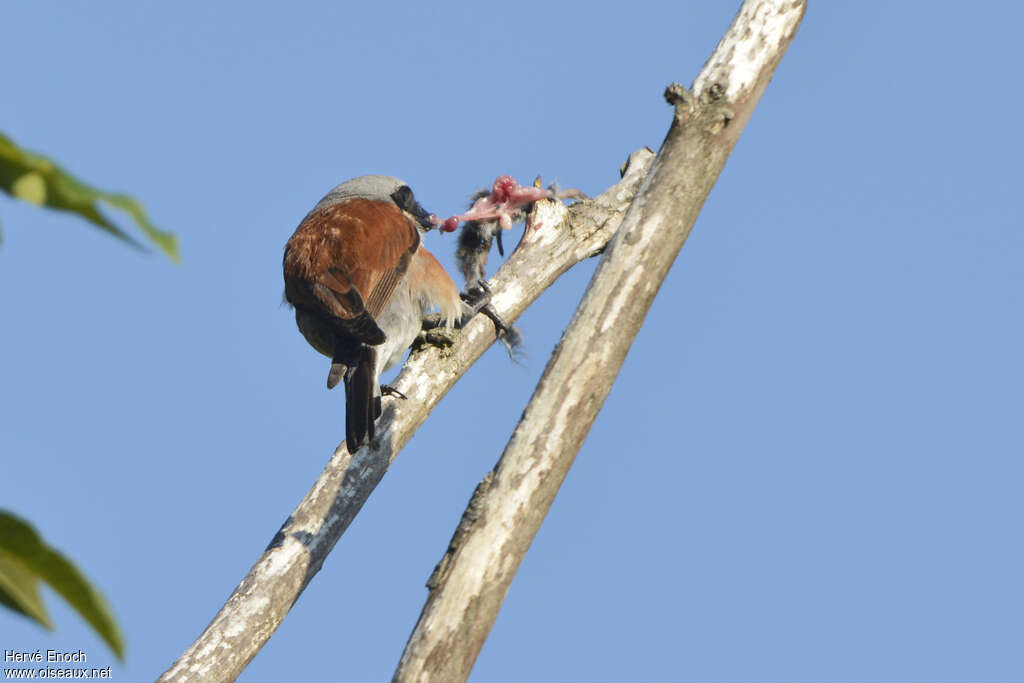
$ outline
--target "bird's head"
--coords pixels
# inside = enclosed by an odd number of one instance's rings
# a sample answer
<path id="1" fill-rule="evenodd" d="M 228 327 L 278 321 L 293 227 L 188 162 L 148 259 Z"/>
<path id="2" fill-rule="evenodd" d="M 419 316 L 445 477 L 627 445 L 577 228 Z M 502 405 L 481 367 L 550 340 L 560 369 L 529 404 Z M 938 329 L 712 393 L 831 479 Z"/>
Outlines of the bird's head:
<path id="1" fill-rule="evenodd" d="M 453 231 L 457 225 L 449 229 L 446 223 L 433 214 L 426 211 L 416 199 L 413 192 L 407 183 L 395 177 L 384 175 L 364 175 L 349 180 L 332 189 L 316 206 L 315 210 L 329 207 L 349 199 L 359 198 L 393 203 L 414 219 L 423 231 L 428 231 L 436 227 L 443 231 Z"/>

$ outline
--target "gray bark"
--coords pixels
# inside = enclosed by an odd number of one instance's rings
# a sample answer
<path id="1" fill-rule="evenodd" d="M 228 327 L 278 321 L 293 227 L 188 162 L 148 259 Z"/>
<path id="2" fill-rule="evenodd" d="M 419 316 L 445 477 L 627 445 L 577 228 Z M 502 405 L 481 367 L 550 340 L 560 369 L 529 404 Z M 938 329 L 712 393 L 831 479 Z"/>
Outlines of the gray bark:
<path id="1" fill-rule="evenodd" d="M 696 80 L 692 94 L 676 84 L 665 92 L 676 114 L 662 147 L 601 262 L 572 321 L 563 336 L 497 466 L 477 488 L 444 557 L 429 582 L 430 594 L 392 680 L 400 683 L 465 681 L 497 616 L 507 589 L 604 401 L 655 296 L 739 136 L 801 21 L 806 3 L 802 1 L 748 0 Z"/>
<path id="2" fill-rule="evenodd" d="M 274 632 L 408 440 L 450 388 L 495 340 L 495 328 L 489 319 L 479 316 L 457 333 L 452 348 L 428 348 L 412 354 L 392 386 L 407 395 L 408 400 L 387 400 L 374 442 L 351 456 L 342 442 L 324 471 L 202 634 L 158 680 L 162 682 L 232 682 Z M 597 198 L 566 207 L 556 202 L 540 202 L 534 210 L 533 225 L 541 224 L 540 229 L 528 229 L 516 250 L 490 281 L 493 307 L 510 323 L 564 272 L 577 262 L 600 253 L 619 225 L 654 155 L 647 149 L 635 153 L 622 180 Z"/>

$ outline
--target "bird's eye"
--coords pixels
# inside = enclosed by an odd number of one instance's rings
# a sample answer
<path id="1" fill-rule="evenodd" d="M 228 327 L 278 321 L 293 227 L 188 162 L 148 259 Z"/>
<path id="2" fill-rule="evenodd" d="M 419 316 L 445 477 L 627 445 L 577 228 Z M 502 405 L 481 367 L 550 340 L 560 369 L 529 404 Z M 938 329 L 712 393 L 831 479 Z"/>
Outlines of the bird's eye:
<path id="1" fill-rule="evenodd" d="M 391 198 L 399 208 L 415 217 L 424 228 L 428 230 L 433 227 L 429 220 L 429 213 L 416 201 L 412 191 L 407 185 L 403 185 L 392 193 Z"/>
<path id="2" fill-rule="evenodd" d="M 401 209 L 414 214 L 414 209 L 418 207 L 412 191 L 407 185 L 402 185 L 390 195 L 392 199 Z"/>

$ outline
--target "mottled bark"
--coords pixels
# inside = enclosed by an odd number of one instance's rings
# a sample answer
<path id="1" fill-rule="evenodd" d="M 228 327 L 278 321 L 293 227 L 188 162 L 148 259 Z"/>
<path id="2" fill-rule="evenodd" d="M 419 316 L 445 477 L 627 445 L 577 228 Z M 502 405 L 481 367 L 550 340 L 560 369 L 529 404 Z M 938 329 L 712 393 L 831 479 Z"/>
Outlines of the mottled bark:
<path id="1" fill-rule="evenodd" d="M 525 232 L 523 241 L 491 281 L 494 308 L 511 323 L 556 279 L 578 261 L 600 253 L 622 224 L 495 472 L 484 480 L 432 582 L 431 595 L 401 661 L 395 680 L 464 680 L 494 620 L 507 587 L 609 389 L 654 296 L 738 136 L 795 31 L 804 10 L 804 1 L 776 2 L 748 0 L 695 83 L 692 96 L 677 85 L 665 92 L 675 107 L 675 118 L 653 169 L 650 152 L 635 152 L 622 181 L 595 199 L 567 207 L 551 202 L 539 203 L 531 220 L 544 228 Z M 209 625 L 159 681 L 232 682 L 273 633 L 407 441 L 446 392 L 494 341 L 494 325 L 482 316 L 458 333 L 454 347 L 414 352 L 393 386 L 410 400 L 389 402 L 378 425 L 377 440 L 353 456 L 341 444 L 311 489 Z"/>
<path id="2" fill-rule="evenodd" d="M 428 584 L 430 595 L 403 654 L 393 680 L 400 683 L 465 681 L 493 624 L 512 579 L 604 401 L 653 300 L 743 128 L 801 22 L 805 4 L 801 1 L 748 0 L 695 82 L 692 93 L 675 84 L 664 93 L 676 112 L 666 139 L 616 235 L 611 242 L 570 325 L 563 336 L 497 466 L 477 488 L 448 549 Z"/>
<path id="3" fill-rule="evenodd" d="M 158 680 L 162 682 L 232 682 L 274 632 L 407 441 L 452 386 L 495 340 L 495 325 L 483 316 L 479 316 L 455 335 L 455 345 L 444 349 L 430 347 L 412 354 L 392 386 L 407 395 L 408 400 L 386 402 L 374 443 L 352 455 L 341 444 L 314 485 L 278 532 L 272 542 L 201 635 Z M 541 229 L 528 229 L 517 248 L 490 282 L 493 292 L 492 305 L 510 324 L 569 267 L 602 251 L 618 226 L 654 156 L 648 149 L 633 154 L 623 180 L 596 198 L 567 207 L 549 200 L 536 205 L 534 223 L 541 222 Z"/>

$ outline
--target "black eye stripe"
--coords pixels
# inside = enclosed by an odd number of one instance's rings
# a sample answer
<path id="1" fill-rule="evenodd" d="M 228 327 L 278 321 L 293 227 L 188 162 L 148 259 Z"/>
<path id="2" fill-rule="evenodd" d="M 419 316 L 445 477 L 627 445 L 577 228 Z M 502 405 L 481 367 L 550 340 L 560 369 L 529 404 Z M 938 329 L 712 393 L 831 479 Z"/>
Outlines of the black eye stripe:
<path id="1" fill-rule="evenodd" d="M 415 217 L 425 229 L 429 229 L 433 227 L 428 220 L 429 215 L 416 200 L 411 189 L 407 185 L 403 185 L 391 194 L 391 198 L 397 206 Z"/>
<path id="2" fill-rule="evenodd" d="M 391 194 L 391 199 L 402 209 L 414 214 L 419 207 L 410 188 L 406 185 L 402 185 Z"/>

